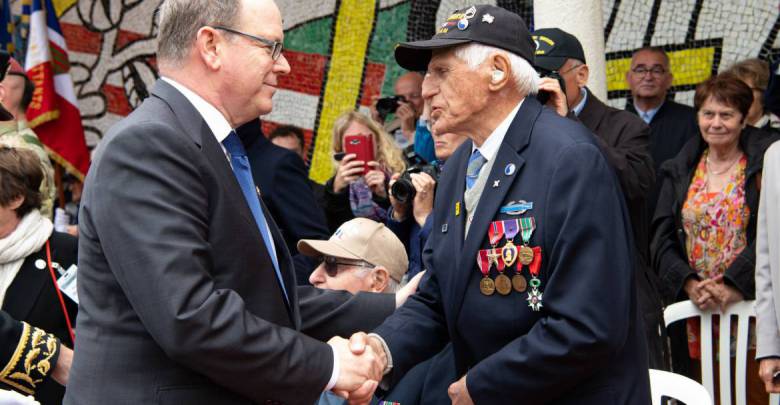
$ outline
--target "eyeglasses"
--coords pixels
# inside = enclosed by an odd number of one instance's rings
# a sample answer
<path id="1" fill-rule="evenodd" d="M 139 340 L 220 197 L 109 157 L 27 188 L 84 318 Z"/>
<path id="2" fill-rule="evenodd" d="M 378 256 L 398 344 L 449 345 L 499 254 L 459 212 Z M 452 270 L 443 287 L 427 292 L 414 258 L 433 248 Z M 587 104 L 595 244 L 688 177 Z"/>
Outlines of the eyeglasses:
<path id="1" fill-rule="evenodd" d="M 243 36 L 245 37 L 261 43 L 266 46 L 271 48 L 271 56 L 274 61 L 278 60 L 283 50 L 283 44 L 282 42 L 270 40 L 262 37 L 256 36 L 249 34 L 230 28 L 222 26 L 213 26 L 214 29 L 217 29 L 234 34 Z"/>
<path id="2" fill-rule="evenodd" d="M 644 66 L 639 66 L 630 70 L 635 74 L 641 76 L 645 76 L 649 72 L 652 76 L 659 77 L 665 74 L 666 70 L 662 67 L 656 66 L 650 69 Z"/>
<path id="3" fill-rule="evenodd" d="M 330 277 L 336 277 L 338 274 L 338 265 L 344 266 L 357 267 L 370 268 L 374 268 L 374 265 L 365 261 L 360 260 L 356 260 L 350 261 L 346 259 L 342 259 L 331 256 L 323 256 L 319 258 L 321 263 L 324 263 L 325 273 Z"/>

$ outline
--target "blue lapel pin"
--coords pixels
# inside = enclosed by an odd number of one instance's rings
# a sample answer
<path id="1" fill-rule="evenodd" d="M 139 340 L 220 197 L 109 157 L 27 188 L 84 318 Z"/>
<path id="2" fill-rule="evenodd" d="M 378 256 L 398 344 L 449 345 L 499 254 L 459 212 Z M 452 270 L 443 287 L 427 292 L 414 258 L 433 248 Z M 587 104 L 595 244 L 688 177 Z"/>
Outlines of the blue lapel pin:
<path id="1" fill-rule="evenodd" d="M 504 171 L 505 175 L 510 176 L 514 174 L 516 169 L 516 168 L 515 164 L 511 163 L 507 165 L 506 166 Z"/>

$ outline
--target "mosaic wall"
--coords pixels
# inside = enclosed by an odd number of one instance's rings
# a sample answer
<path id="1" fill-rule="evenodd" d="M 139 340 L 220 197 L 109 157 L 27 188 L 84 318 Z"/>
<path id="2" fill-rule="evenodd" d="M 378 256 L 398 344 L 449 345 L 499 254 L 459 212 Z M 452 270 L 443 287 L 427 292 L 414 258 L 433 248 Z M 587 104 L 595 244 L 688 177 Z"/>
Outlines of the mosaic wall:
<path id="1" fill-rule="evenodd" d="M 468 3 L 460 0 L 311 0 L 305 1 L 277 0 L 285 19 L 285 54 L 292 67 L 292 73 L 281 80 L 280 90 L 275 97 L 275 110 L 265 118 L 265 129 L 269 131 L 278 124 L 293 124 L 305 129 L 309 154 L 312 160 L 311 177 L 322 182 L 331 175 L 330 146 L 330 128 L 336 116 L 354 107 L 367 108 L 374 95 L 391 95 L 393 82 L 403 71 L 391 59 L 395 42 L 431 37 L 436 23 L 452 10 Z M 610 105 L 624 106 L 627 89 L 624 79 L 632 50 L 643 45 L 662 45 L 670 54 L 674 76 L 674 94 L 678 101 L 691 103 L 694 84 L 738 60 L 750 57 L 777 58 L 780 51 L 780 2 L 776 0 L 603 0 L 607 61 L 607 79 Z M 147 95 L 155 77 L 153 30 L 153 13 L 160 0 L 58 0 L 62 27 L 71 52 L 72 69 L 89 144 L 94 145 L 111 125 L 128 113 Z M 531 22 L 533 11 L 532 0 L 492 1 L 519 14 Z"/>

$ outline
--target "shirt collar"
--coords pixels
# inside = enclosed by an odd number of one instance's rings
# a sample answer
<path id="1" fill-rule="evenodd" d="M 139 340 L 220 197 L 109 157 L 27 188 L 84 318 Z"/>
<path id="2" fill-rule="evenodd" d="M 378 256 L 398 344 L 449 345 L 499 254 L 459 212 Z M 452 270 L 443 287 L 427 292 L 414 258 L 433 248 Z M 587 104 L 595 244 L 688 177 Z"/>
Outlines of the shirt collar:
<path id="1" fill-rule="evenodd" d="M 217 141 L 221 144 L 224 139 L 228 136 L 233 129 L 222 113 L 209 103 L 190 89 L 172 79 L 163 76 L 162 79 L 171 85 L 181 93 L 189 101 L 202 117 L 213 133 Z"/>
<path id="2" fill-rule="evenodd" d="M 588 96 L 588 92 L 583 88 L 580 88 L 580 93 L 582 97 L 579 103 L 573 108 L 573 112 L 574 112 L 576 116 L 579 116 L 587 101 Z"/>
<path id="3" fill-rule="evenodd" d="M 472 154 L 474 150 L 479 150 L 481 155 L 485 158 L 486 161 L 490 161 L 497 153 L 510 126 L 521 106 L 524 100 L 523 98 L 517 105 L 507 116 L 494 130 L 481 146 L 477 148 L 472 142 Z"/>
<path id="4" fill-rule="evenodd" d="M 663 102 L 654 108 L 646 111 L 641 110 L 637 105 L 638 104 L 634 103 L 634 107 L 636 110 L 639 116 L 648 124 L 652 121 L 653 118 L 663 105 L 665 103 Z"/>

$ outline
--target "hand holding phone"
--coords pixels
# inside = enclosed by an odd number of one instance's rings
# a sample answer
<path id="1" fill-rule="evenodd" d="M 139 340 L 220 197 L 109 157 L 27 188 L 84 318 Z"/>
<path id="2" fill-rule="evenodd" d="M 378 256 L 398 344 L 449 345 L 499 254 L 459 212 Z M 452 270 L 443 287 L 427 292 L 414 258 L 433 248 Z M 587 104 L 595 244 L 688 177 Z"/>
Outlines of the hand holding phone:
<path id="1" fill-rule="evenodd" d="M 355 154 L 356 156 L 355 160 L 364 162 L 363 169 L 363 175 L 371 170 L 367 163 L 375 160 L 374 155 L 374 145 L 372 136 L 369 134 L 355 134 L 353 135 L 344 135 L 344 152 L 348 154 Z"/>

